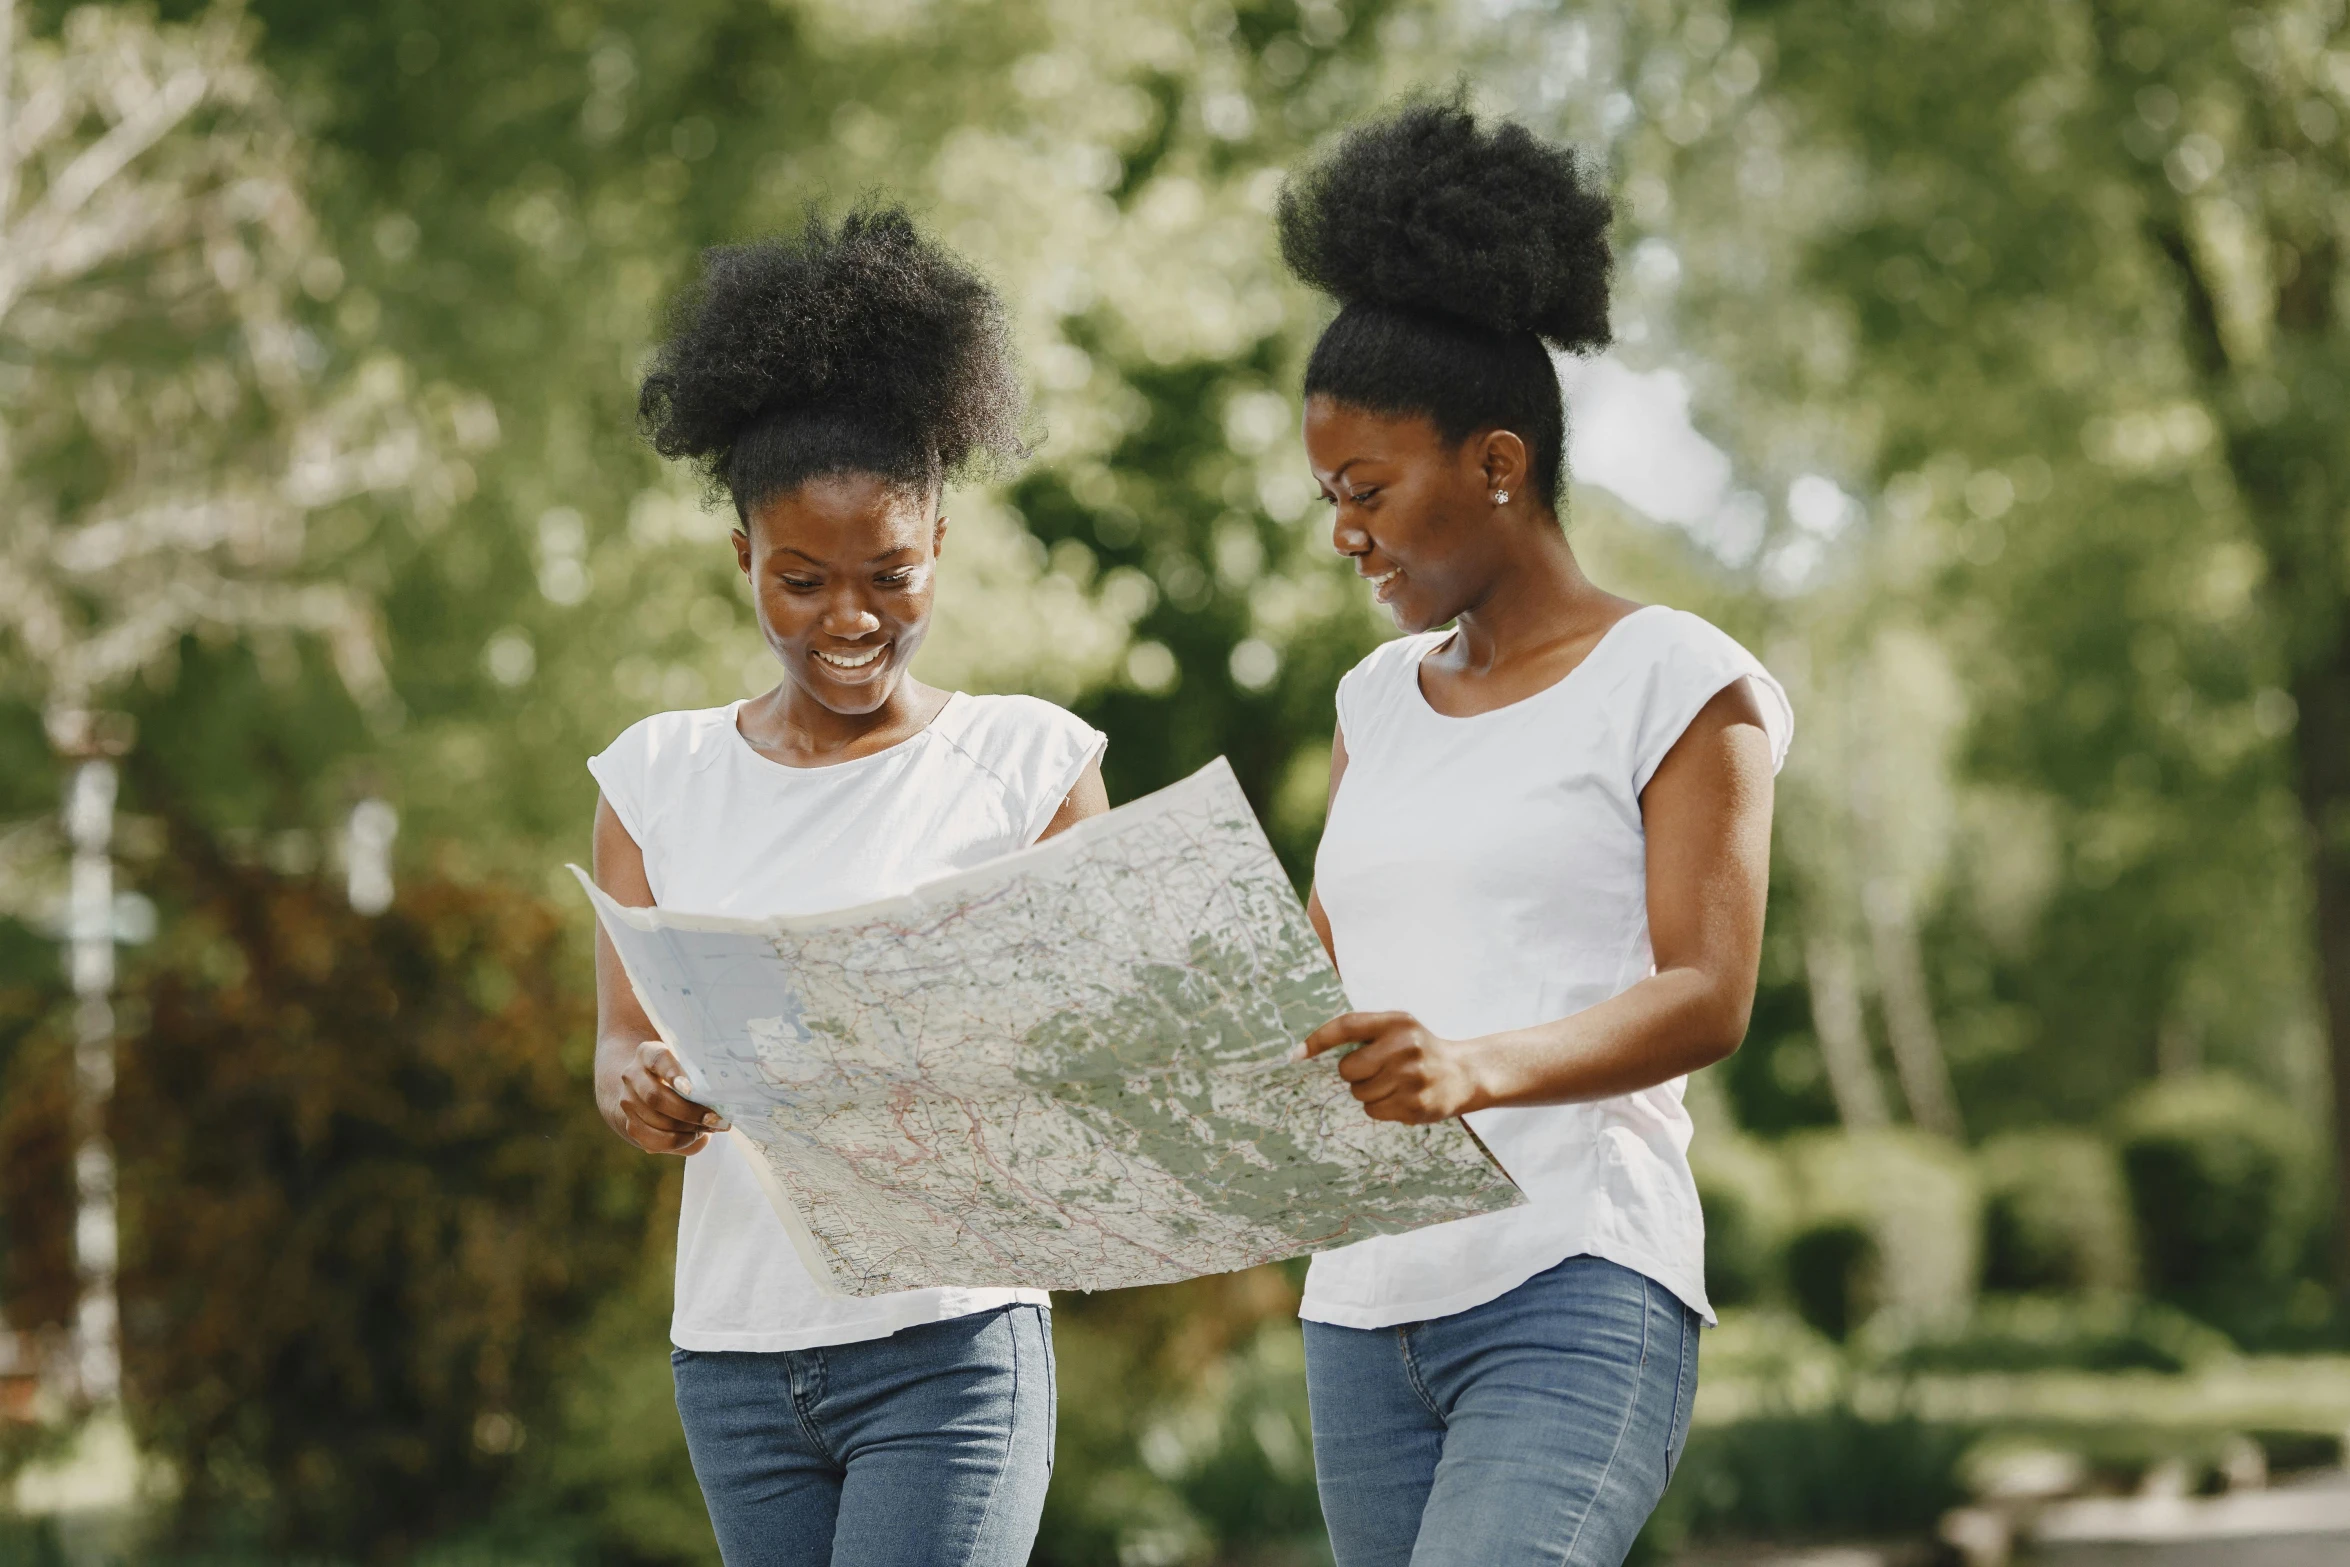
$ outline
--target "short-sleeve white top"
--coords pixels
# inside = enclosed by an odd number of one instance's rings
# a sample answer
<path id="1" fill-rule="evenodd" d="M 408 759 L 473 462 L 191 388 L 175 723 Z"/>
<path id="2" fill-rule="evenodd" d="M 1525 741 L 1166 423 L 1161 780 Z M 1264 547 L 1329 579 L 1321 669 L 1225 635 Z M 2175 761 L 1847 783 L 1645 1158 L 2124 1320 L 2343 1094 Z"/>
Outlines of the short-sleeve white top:
<path id="1" fill-rule="evenodd" d="M 883 751 L 822 768 L 787 767 L 757 753 L 735 727 L 740 704 L 657 714 L 630 727 L 588 765 L 608 802 L 641 850 L 655 903 L 665 908 L 750 918 L 826 911 L 890 897 L 1034 843 L 1105 743 L 1104 736 L 1062 709 L 1033 697 L 954 695 L 923 732 Z M 718 1138 L 686 1162 L 671 1335 L 678 1347 L 706 1351 L 778 1351 L 860 1341 L 1017 1301 L 1045 1304 L 1043 1291 L 939 1287 L 861 1299 L 827 1296 L 812 1281 L 734 1140 Z"/>
<path id="2" fill-rule="evenodd" d="M 1314 876 L 1349 1000 L 1358 1010 L 1407 1010 L 1439 1037 L 1468 1038 L 1563 1018 L 1613 997 L 1654 972 L 1647 916 L 1642 789 L 1700 709 L 1731 682 L 1752 678 L 1777 767 L 1792 735 L 1792 714 L 1782 687 L 1741 645 L 1697 615 L 1651 605 L 1620 619 L 1566 677 L 1533 696 L 1478 716 L 1446 717 L 1429 705 L 1418 682 L 1419 662 L 1451 634 L 1440 631 L 1387 642 L 1341 680 L 1337 712 L 1349 760 L 1319 846 Z M 1704 1286 L 1704 1226 L 1686 1155 L 1692 1131 L 1679 1079 L 1640 1092 L 1587 1104 L 1479 1110 L 1465 1118 L 1528 1198 L 1525 1206 L 1342 1247 L 1312 1260 L 1300 1314 L 1313 1321 L 1370 1329 L 1445 1316 L 1488 1302 L 1570 1256 L 1595 1254 L 1650 1277 L 1711 1322 Z"/>

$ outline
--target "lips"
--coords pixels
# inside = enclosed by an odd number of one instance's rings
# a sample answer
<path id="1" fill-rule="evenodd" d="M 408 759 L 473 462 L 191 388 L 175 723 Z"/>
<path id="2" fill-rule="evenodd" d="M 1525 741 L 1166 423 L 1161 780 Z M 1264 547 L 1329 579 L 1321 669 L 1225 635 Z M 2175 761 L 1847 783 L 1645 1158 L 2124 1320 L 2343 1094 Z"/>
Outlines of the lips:
<path id="1" fill-rule="evenodd" d="M 1385 603 L 1388 599 L 1391 587 L 1401 575 L 1401 568 L 1391 568 L 1385 572 L 1377 575 L 1368 575 L 1364 579 L 1373 590 L 1375 601 Z"/>
<path id="2" fill-rule="evenodd" d="M 887 651 L 890 644 L 886 643 L 874 647 L 847 652 L 836 652 L 819 649 L 811 650 L 814 658 L 832 668 L 843 671 L 856 671 L 869 667 Z"/>

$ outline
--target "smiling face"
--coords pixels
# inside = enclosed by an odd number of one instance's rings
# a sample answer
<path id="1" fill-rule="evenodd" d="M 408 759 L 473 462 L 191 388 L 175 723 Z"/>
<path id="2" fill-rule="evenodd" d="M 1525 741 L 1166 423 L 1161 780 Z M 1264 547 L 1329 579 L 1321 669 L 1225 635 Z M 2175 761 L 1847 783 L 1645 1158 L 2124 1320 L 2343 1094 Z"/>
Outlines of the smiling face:
<path id="1" fill-rule="evenodd" d="M 1479 604 L 1503 565 L 1504 530 L 1496 525 L 1493 491 L 1517 489 L 1525 450 L 1515 436 L 1502 431 L 1449 442 L 1425 416 L 1380 414 L 1318 394 L 1306 400 L 1303 433 L 1308 460 L 1326 501 L 1334 507 L 1333 545 L 1350 559 L 1403 630 L 1413 633 L 1444 624 Z"/>
<path id="2" fill-rule="evenodd" d="M 935 565 L 947 527 L 930 496 L 867 474 L 842 474 L 813 479 L 758 506 L 734 536 L 739 565 L 751 582 L 761 632 L 793 683 L 823 707 L 844 715 L 871 714 L 888 702 L 926 634 L 933 598 Z"/>

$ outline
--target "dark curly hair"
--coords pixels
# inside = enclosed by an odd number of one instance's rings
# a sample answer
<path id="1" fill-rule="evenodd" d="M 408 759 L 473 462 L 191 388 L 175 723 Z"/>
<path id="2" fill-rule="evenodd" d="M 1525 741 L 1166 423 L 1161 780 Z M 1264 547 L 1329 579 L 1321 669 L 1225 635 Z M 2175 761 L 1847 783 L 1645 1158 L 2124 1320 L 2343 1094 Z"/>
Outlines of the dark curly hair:
<path id="1" fill-rule="evenodd" d="M 1610 203 L 1568 150 L 1546 144 L 1517 123 L 1481 126 L 1458 101 L 1415 104 L 1347 134 L 1330 155 L 1289 178 L 1280 195 L 1277 222 L 1284 259 L 1300 279 L 1335 298 L 1342 308 L 1316 342 L 1303 390 L 1384 413 L 1425 415 L 1449 441 L 1491 428 L 1508 428 L 1528 441 L 1537 493 L 1555 509 L 1563 481 L 1565 421 L 1557 374 L 1544 344 L 1572 353 L 1600 349 L 1609 343 Z"/>
<path id="2" fill-rule="evenodd" d="M 925 489 L 982 464 L 1025 455 L 1020 429 L 1024 407 L 1001 302 L 983 277 L 923 236 L 899 206 L 865 206 L 831 227 L 812 210 L 800 235 L 707 250 L 700 281 L 681 295 L 639 394 L 639 422 L 648 440 L 664 457 L 692 459 L 741 515 L 813 478 L 854 471 Z"/>

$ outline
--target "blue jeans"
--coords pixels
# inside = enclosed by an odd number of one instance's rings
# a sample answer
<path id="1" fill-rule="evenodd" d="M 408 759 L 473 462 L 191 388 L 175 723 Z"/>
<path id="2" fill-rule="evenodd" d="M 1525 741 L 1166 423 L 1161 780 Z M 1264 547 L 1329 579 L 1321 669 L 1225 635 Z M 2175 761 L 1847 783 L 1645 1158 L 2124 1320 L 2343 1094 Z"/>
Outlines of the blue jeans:
<path id="1" fill-rule="evenodd" d="M 1696 1383 L 1700 1319 L 1661 1285 L 1611 1262 L 1584 1255 L 1568 1259 L 1490 1302 L 1444 1318 L 1373 1331 L 1304 1323 L 1315 1463 L 1322 1508 L 1338 1567 L 1618 1567 L 1658 1501 L 1685 1442 Z"/>
<path id="2" fill-rule="evenodd" d="M 676 1397 L 696 1475 L 727 1567 L 1016 1567 L 1028 1560 L 1052 1464 L 1056 1404 L 1049 1313 L 1036 1305 L 1018 1304 L 905 1329 L 884 1339 L 774 1353 L 672 1351 Z"/>

